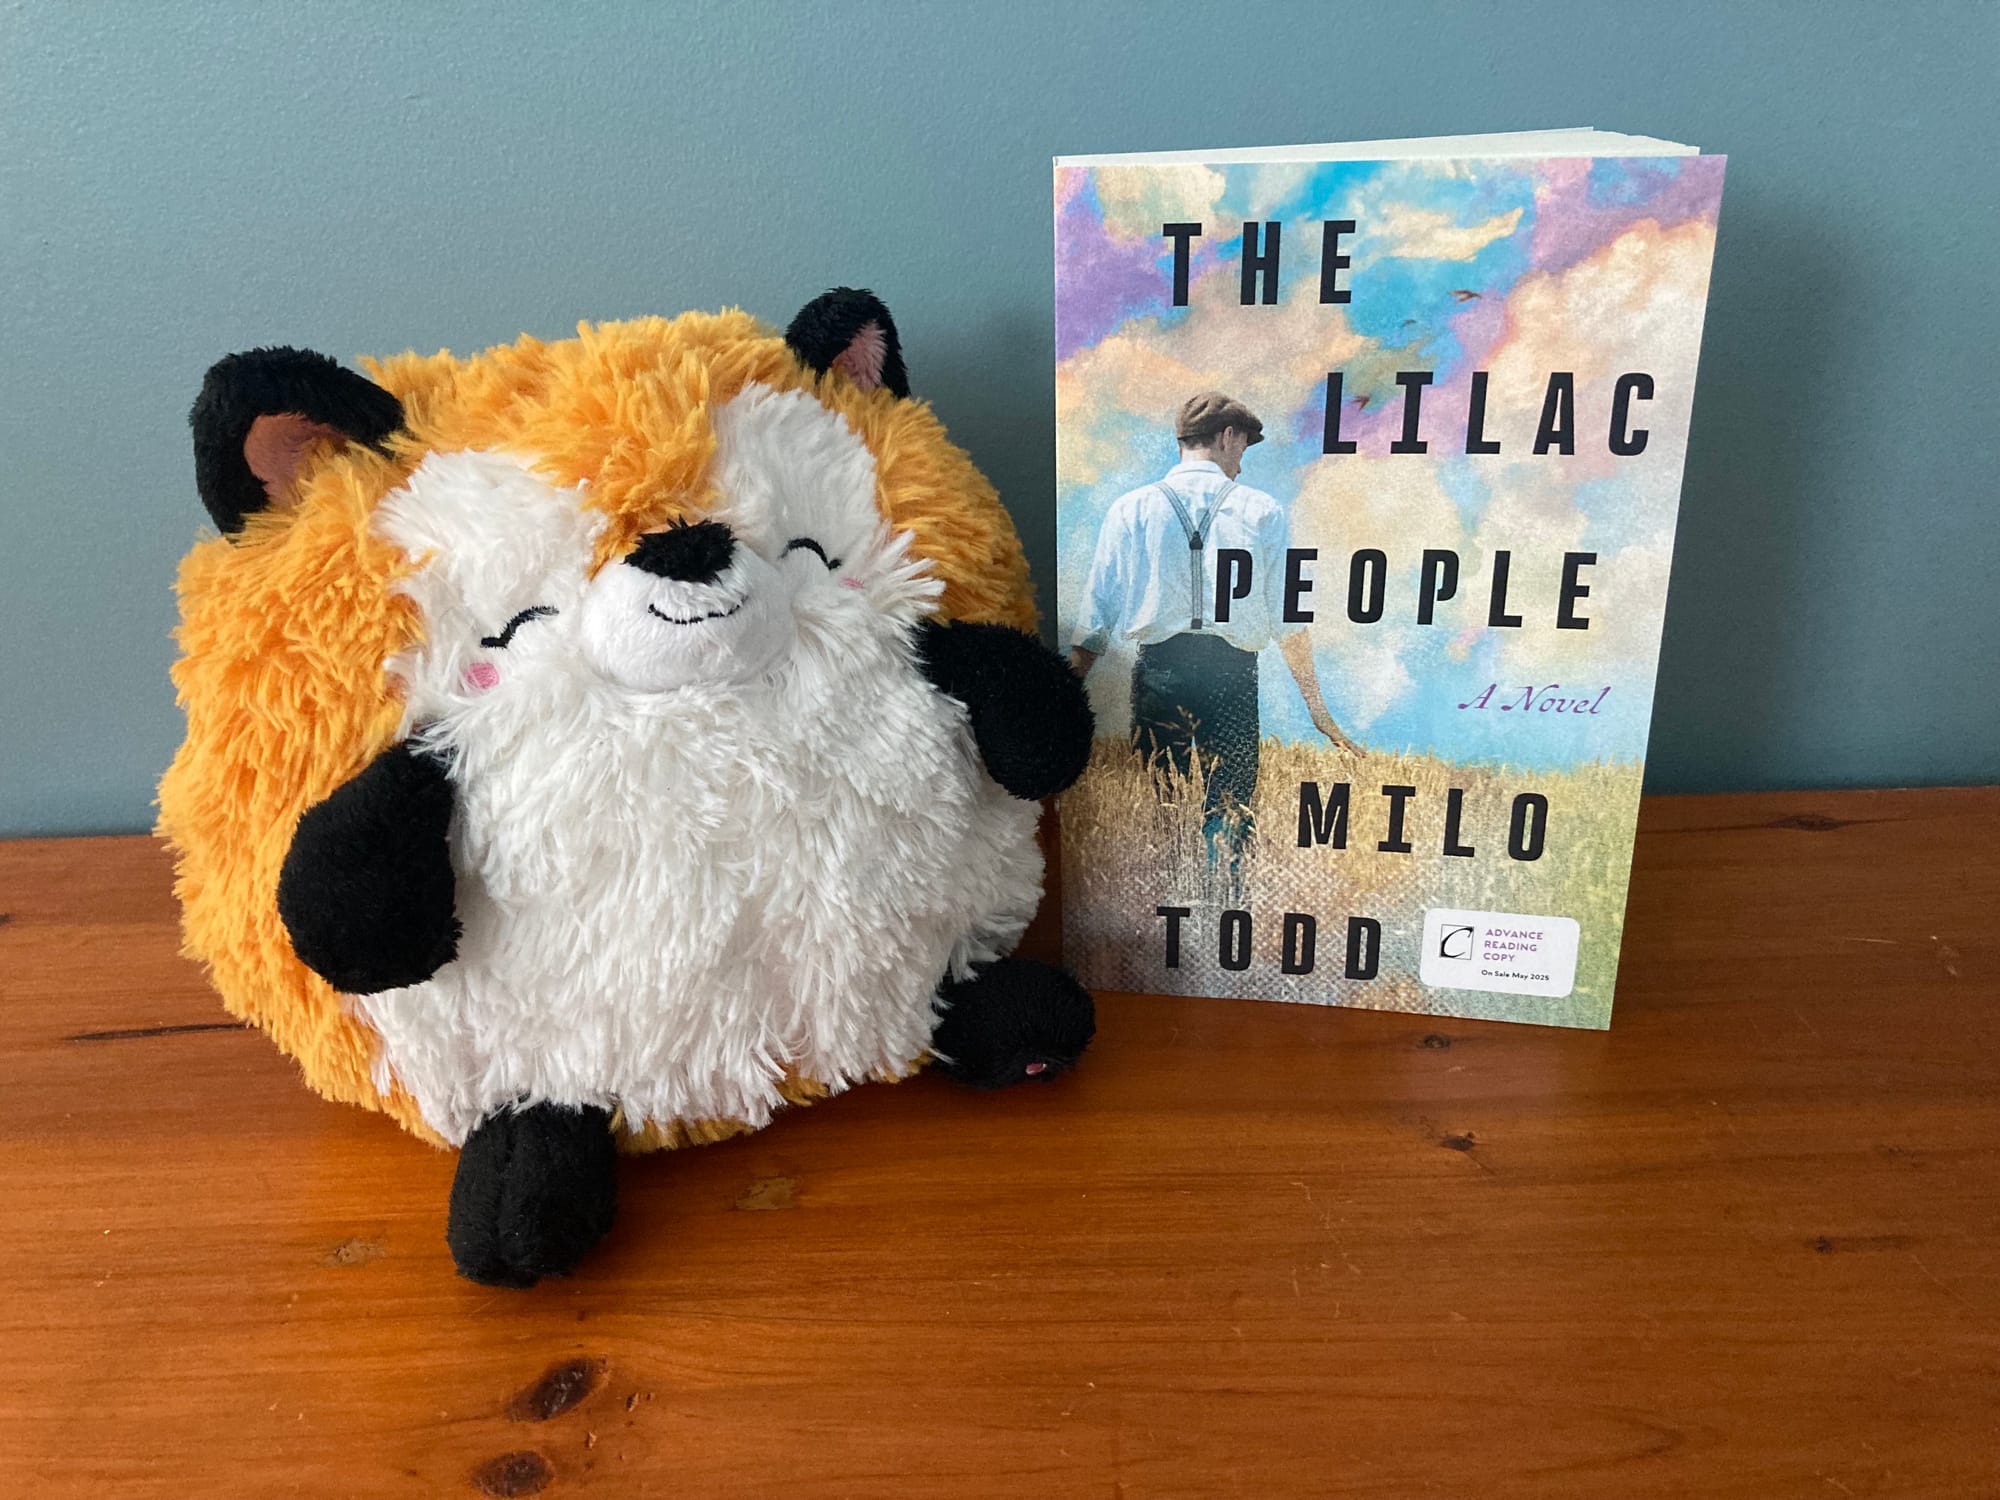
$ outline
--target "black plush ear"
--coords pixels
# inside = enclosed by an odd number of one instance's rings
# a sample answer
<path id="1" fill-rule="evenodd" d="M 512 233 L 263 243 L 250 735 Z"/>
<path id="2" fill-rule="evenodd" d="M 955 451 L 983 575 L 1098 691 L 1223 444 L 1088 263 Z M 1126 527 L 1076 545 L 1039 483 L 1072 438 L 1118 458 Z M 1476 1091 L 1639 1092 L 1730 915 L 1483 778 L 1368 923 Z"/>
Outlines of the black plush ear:
<path id="1" fill-rule="evenodd" d="M 391 393 L 326 356 L 312 351 L 280 346 L 226 356 L 209 369 L 191 412 L 197 486 L 202 502 L 224 535 L 240 533 L 247 516 L 285 499 L 311 441 L 338 438 L 378 446 L 404 423 L 401 403 Z"/>
<path id="2" fill-rule="evenodd" d="M 885 305 L 869 291 L 837 287 L 812 300 L 800 310 L 786 330 L 786 343 L 806 366 L 821 374 L 834 367 L 863 389 L 885 388 L 900 398 L 911 394 L 896 327 Z"/>

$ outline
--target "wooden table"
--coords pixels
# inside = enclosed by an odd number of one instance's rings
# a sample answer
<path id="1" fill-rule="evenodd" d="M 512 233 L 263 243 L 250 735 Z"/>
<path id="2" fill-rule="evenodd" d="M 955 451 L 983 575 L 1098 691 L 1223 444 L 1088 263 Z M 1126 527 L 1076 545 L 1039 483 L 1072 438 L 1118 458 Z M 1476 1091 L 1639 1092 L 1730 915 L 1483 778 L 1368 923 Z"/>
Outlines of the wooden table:
<path id="1" fill-rule="evenodd" d="M 30 1496 L 983 1496 L 1950 1497 L 2000 1492 L 2000 790 L 1660 798 L 1646 803 L 1616 1029 L 1594 1035 L 1301 1007 L 1108 996 L 1087 1065 L 1055 1086 L 982 1097 L 932 1079 L 860 1090 L 735 1143 L 627 1163 L 615 1238 L 579 1277 L 519 1294 L 456 1280 L 440 1237 L 452 1162 L 370 1115 L 317 1101 L 261 1036 L 231 1026 L 177 946 L 166 859 L 144 838 L 0 844 L 0 1494 Z"/>

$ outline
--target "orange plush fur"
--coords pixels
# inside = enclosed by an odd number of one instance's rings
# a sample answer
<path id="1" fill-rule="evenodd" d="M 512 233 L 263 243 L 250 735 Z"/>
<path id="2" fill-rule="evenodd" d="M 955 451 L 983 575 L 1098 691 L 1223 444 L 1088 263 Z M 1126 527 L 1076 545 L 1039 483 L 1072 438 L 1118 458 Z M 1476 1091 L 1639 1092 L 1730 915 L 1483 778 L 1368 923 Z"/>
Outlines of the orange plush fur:
<path id="1" fill-rule="evenodd" d="M 563 487 L 586 483 L 586 503 L 608 515 L 596 563 L 625 555 L 641 533 L 710 510 L 711 412 L 752 382 L 812 392 L 863 438 L 876 460 L 878 509 L 943 583 L 940 617 L 1034 628 L 1035 611 L 1019 540 L 994 491 L 925 405 L 805 370 L 780 337 L 744 312 L 581 326 L 572 341 L 522 340 L 467 359 L 409 354 L 367 365 L 372 377 L 402 401 L 406 422 L 385 453 L 318 442 L 283 501 L 249 519 L 240 537 L 199 542 L 179 572 L 181 658 L 173 672 L 188 735 L 160 787 L 160 831 L 176 852 L 186 954 L 206 964 L 228 1010 L 266 1030 L 324 1096 L 381 1109 L 418 1136 L 438 1141 L 404 1091 L 381 1094 L 371 1079 L 376 1040 L 329 985 L 295 958 L 274 901 L 280 868 L 300 813 L 352 777 L 398 737 L 402 709 L 383 663 L 410 644 L 419 627 L 414 609 L 394 589 L 408 561 L 369 530 L 374 507 L 430 453 L 482 448 L 531 456 L 544 476 Z M 639 1151 L 719 1138 L 744 1127 L 721 1121 L 650 1121 L 622 1141 Z M 825 1091 L 800 1079 L 786 1093 L 800 1103 Z"/>

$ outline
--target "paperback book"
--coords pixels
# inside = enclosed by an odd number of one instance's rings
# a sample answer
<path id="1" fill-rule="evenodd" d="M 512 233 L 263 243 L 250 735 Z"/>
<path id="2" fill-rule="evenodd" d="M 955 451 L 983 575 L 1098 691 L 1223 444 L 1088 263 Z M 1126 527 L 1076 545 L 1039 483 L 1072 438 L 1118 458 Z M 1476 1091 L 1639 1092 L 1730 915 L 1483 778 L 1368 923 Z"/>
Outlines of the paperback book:
<path id="1" fill-rule="evenodd" d="M 1090 769 L 1061 802 L 1065 958 L 1092 988 L 1319 1003 L 1601 1029 L 1610 1022 L 1663 613 L 1726 158 L 1668 142 L 1589 129 L 1328 146 L 1061 158 L 1054 164 L 1059 628 L 1099 717 Z"/>

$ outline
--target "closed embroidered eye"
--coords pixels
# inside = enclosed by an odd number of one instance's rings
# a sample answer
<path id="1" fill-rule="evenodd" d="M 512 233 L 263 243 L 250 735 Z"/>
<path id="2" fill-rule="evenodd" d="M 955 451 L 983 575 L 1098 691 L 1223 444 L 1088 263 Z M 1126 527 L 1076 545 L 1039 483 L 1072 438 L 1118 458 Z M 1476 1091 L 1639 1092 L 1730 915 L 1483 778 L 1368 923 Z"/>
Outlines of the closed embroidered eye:
<path id="1" fill-rule="evenodd" d="M 502 649 L 507 648 L 518 628 L 527 621 L 555 615 L 559 612 L 553 606 L 533 606 L 519 612 L 510 619 L 499 634 L 482 637 L 480 643 L 484 647 Z"/>
<path id="2" fill-rule="evenodd" d="M 828 556 L 824 548 L 814 539 L 807 537 L 799 537 L 791 540 L 787 543 L 781 555 L 787 555 L 796 549 L 809 549 L 818 555 L 829 570 L 837 569 L 841 564 L 842 559 Z"/>

